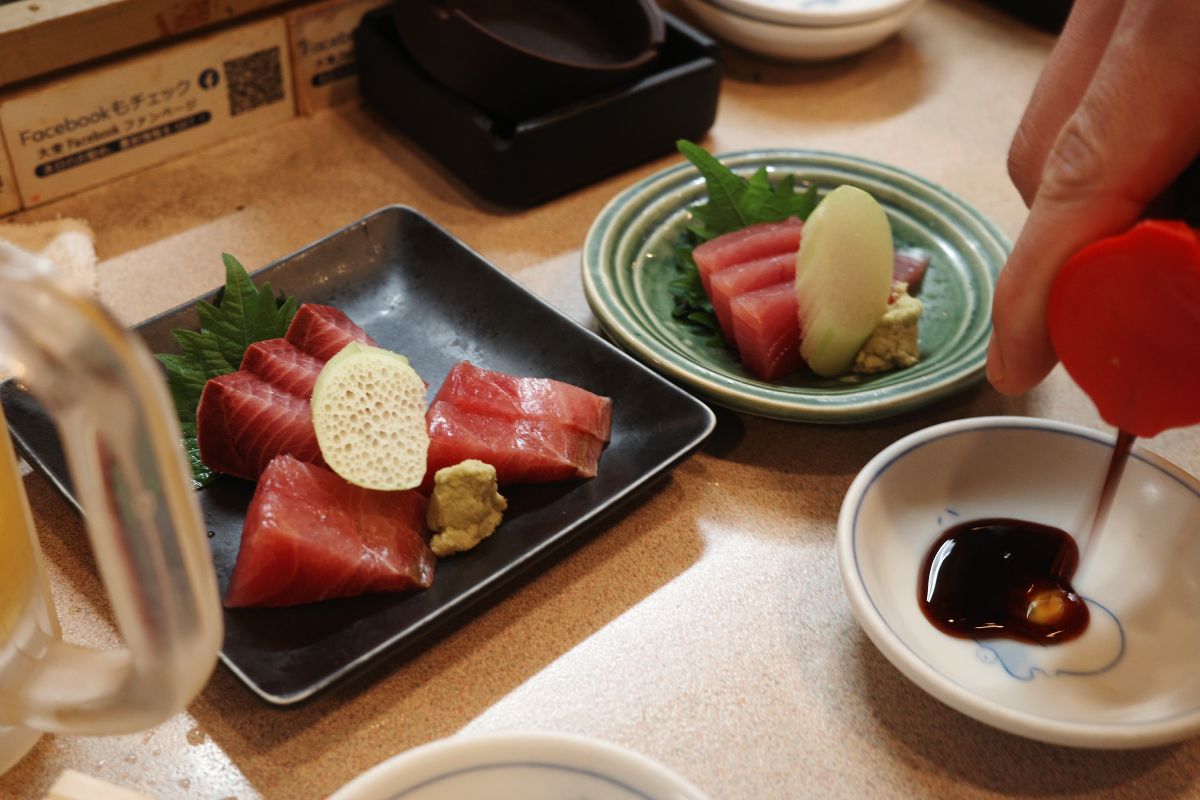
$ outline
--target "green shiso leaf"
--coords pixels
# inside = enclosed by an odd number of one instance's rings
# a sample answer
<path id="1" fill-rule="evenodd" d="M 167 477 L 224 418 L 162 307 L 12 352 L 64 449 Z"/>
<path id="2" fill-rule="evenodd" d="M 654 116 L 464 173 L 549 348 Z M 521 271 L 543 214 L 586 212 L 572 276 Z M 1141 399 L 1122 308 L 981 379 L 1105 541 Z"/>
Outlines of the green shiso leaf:
<path id="1" fill-rule="evenodd" d="M 676 143 L 679 150 L 699 171 L 705 180 L 708 193 L 708 202 L 692 210 L 707 231 L 709 237 L 745 227 L 751 223 L 743 214 L 740 201 L 746 190 L 746 182 L 723 165 L 704 149 L 686 140 L 681 140 Z"/>
<path id="2" fill-rule="evenodd" d="M 247 347 L 255 342 L 284 336 L 298 306 L 297 298 L 283 295 L 276 297 L 269 283 L 256 288 L 242 265 L 231 255 L 223 253 L 227 281 L 217 305 L 198 300 L 196 308 L 201 323 L 199 331 L 175 330 L 171 333 L 180 346 L 181 354 L 157 354 L 156 358 L 165 368 L 169 389 L 180 424 L 185 451 L 192 467 L 194 487 L 200 488 L 212 481 L 215 475 L 199 458 L 196 412 L 205 383 L 211 378 L 234 371 L 239 367 Z"/>
<path id="3" fill-rule="evenodd" d="M 201 459 L 198 441 L 197 424 L 193 416 L 192 422 L 186 423 L 181 423 L 182 440 L 188 462 L 192 470 L 194 488 L 199 489 L 211 482 L 216 477 L 216 473 L 207 466 Z"/>
<path id="4" fill-rule="evenodd" d="M 757 224 L 781 221 L 791 216 L 807 219 L 819 200 L 815 184 L 809 184 L 797 191 L 795 175 L 787 174 L 773 184 L 765 167 L 760 167 L 748 180 L 736 174 L 701 147 L 687 140 L 678 140 L 677 148 L 697 169 L 705 181 L 708 196 L 706 202 L 691 209 L 694 221 L 687 226 L 674 248 L 675 277 L 668 284 L 674 300 L 672 317 L 703 335 L 708 346 L 719 347 L 726 345 L 710 303 L 705 293 L 692 254 L 693 247 L 718 236 Z"/>

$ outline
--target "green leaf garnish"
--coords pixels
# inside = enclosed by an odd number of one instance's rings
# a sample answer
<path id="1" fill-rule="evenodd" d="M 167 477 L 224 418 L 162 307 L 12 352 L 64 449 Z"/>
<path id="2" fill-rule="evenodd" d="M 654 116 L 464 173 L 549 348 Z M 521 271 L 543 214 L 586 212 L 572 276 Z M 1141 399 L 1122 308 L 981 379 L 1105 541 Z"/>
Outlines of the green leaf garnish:
<path id="1" fill-rule="evenodd" d="M 194 412 L 191 421 L 186 423 L 181 422 L 181 433 L 187 459 L 191 467 L 193 478 L 193 486 L 197 489 L 201 488 L 209 483 L 217 477 L 216 473 L 204 463 L 200 456 L 198 440 L 197 424 Z"/>
<path id="2" fill-rule="evenodd" d="M 674 248 L 676 276 L 668 285 L 674 299 L 673 318 L 707 337 L 705 342 L 708 346 L 721 347 L 725 343 L 710 302 L 705 293 L 691 253 L 695 246 L 718 236 L 757 224 L 781 221 L 791 216 L 806 220 L 819 201 L 816 185 L 811 183 L 798 192 L 793 174 L 785 175 L 773 185 L 765 167 L 760 167 L 748 180 L 736 174 L 701 147 L 687 140 L 678 140 L 677 148 L 697 169 L 705 180 L 708 196 L 706 202 L 691 209 L 695 221 L 687 226 Z"/>
<path id="3" fill-rule="evenodd" d="M 176 329 L 171 333 L 180 346 L 181 354 L 156 354 L 166 370 L 168 385 L 180 423 L 184 447 L 192 467 L 194 487 L 200 488 L 212 481 L 215 475 L 199 458 L 196 412 L 205 383 L 211 378 L 237 370 L 247 347 L 255 342 L 284 336 L 299 304 L 296 298 L 282 294 L 275 296 L 269 282 L 264 282 L 260 288 L 256 288 L 242 265 L 232 255 L 222 254 L 227 280 L 217 305 L 198 300 L 196 307 L 201 323 L 199 331 Z"/>
<path id="4" fill-rule="evenodd" d="M 705 180 L 708 193 L 708 202 L 692 211 L 702 223 L 708 238 L 730 231 L 746 227 L 752 223 L 744 214 L 740 201 L 747 189 L 747 181 L 735 174 L 702 148 L 687 140 L 679 140 L 676 147 L 699 171 Z"/>

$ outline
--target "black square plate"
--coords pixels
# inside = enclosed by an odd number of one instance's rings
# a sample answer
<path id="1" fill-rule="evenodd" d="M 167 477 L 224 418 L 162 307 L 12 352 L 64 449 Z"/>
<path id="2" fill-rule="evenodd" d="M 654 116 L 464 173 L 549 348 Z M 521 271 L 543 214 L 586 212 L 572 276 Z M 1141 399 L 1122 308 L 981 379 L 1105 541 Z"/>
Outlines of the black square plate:
<path id="1" fill-rule="evenodd" d="M 396 206 L 383 209 L 260 270 L 254 277 L 305 301 L 341 307 L 383 346 L 405 354 L 434 391 L 459 359 L 517 375 L 554 377 L 614 399 L 613 434 L 594 479 L 507 489 L 510 507 L 499 531 L 470 552 L 439 561 L 433 587 L 417 593 L 339 599 L 290 608 L 225 610 L 224 663 L 260 696 L 279 705 L 299 702 L 362 666 L 387 656 L 413 653 L 434 634 L 468 618 L 478 606 L 600 524 L 605 515 L 676 464 L 708 435 L 716 422 L 710 409 L 534 296 L 437 225 L 412 209 Z M 25 394 L 10 383 L 0 387 L 0 396 L 16 443 L 31 463 L 46 473 L 77 508 L 54 425 Z M 238 553 L 243 518 L 255 485 L 223 477 L 198 493 L 222 591 L 226 586 Z M 192 302 L 147 321 L 136 328 L 154 352 L 177 352 L 170 330 L 199 327 Z"/>

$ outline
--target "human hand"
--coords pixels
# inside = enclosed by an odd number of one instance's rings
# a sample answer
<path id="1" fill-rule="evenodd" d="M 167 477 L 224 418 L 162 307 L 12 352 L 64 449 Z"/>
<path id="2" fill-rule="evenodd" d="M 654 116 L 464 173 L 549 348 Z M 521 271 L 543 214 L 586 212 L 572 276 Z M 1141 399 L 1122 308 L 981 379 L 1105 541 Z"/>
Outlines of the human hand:
<path id="1" fill-rule="evenodd" d="M 1056 273 L 1071 255 L 1092 242 L 1125 230 L 1141 216 L 1147 203 L 1162 192 L 1200 152 L 1200 4 L 1175 0 L 1081 0 L 1076 5 L 1042 74 L 1013 141 L 1009 156 L 1009 174 L 1031 211 L 997 283 L 993 309 L 994 332 L 988 355 L 988 378 L 998 390 L 1009 395 L 1024 392 L 1042 380 L 1057 361 L 1046 326 L 1047 299 Z"/>

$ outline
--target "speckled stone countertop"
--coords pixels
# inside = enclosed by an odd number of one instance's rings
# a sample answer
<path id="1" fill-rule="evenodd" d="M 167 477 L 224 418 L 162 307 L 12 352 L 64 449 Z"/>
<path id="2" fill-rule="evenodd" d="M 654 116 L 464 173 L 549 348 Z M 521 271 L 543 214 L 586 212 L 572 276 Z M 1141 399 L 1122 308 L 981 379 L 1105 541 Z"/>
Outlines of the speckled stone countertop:
<path id="1" fill-rule="evenodd" d="M 879 450 L 905 434 L 944 420 L 983 414 L 1035 415 L 1102 427 L 1090 403 L 1060 370 L 1028 396 L 1006 400 L 983 385 L 921 411 L 852 428 L 788 424 L 718 410 L 719 428 L 698 452 L 608 528 L 421 653 L 291 710 L 261 703 L 222 666 L 186 712 L 147 733 L 109 738 L 47 737 L 0 782 L 2 798 L 40 798 L 63 768 L 74 768 L 159 798 L 319 798 L 394 753 L 456 733 L 536 728 L 586 734 L 632 748 L 675 769 L 715 798 L 805 798 L 1196 797 L 1200 750 L 1198 742 L 1137 752 L 1089 752 L 1043 745 L 998 732 L 949 709 L 904 679 L 861 633 L 842 591 L 833 548 L 841 497 L 860 468 Z M 219 285 L 222 250 L 260 266 L 389 203 L 413 205 L 563 312 L 595 329 L 579 283 L 579 248 L 594 217 L 614 193 L 678 159 L 665 157 L 530 211 L 483 209 L 443 172 L 364 109 L 350 108 L 297 120 L 17 216 L 18 222 L 65 216 L 85 218 L 96 232 L 102 298 L 130 324 Z M 827 149 L 889 162 L 960 194 L 1013 237 L 1026 212 L 1005 174 L 1006 147 L 1053 39 L 969 0 L 934 0 L 916 15 L 901 36 L 858 58 L 813 67 L 770 63 L 728 47 L 718 118 L 705 145 L 714 152 L 770 146 Z M 36 473 L 25 479 L 69 640 L 110 644 L 115 638 L 78 517 Z M 1164 434 L 1143 445 L 1195 473 L 1200 472 L 1200 430 Z"/>

